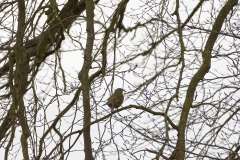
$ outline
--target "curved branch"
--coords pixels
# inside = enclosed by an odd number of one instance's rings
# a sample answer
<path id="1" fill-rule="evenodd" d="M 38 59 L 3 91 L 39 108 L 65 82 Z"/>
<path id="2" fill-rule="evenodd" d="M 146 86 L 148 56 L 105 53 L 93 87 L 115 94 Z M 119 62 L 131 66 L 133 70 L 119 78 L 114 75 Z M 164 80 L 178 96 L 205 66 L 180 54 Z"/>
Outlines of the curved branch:
<path id="1" fill-rule="evenodd" d="M 210 35 L 208 39 L 204 50 L 202 54 L 203 59 L 203 63 L 199 69 L 195 74 L 191 80 L 189 86 L 187 90 L 186 98 L 184 102 L 183 108 L 180 119 L 179 124 L 179 135 L 177 144 L 179 144 L 180 149 L 178 153 L 177 151 L 175 157 L 179 157 L 182 160 L 183 160 L 185 156 L 185 151 L 184 153 L 185 147 L 185 132 L 187 121 L 188 116 L 190 109 L 192 106 L 193 99 L 196 88 L 198 84 L 204 77 L 208 72 L 211 67 L 211 53 L 214 45 L 219 34 L 221 30 L 222 25 L 228 14 L 238 2 L 238 0 L 228 0 L 219 13 L 213 26 L 212 31 L 213 31 Z"/>

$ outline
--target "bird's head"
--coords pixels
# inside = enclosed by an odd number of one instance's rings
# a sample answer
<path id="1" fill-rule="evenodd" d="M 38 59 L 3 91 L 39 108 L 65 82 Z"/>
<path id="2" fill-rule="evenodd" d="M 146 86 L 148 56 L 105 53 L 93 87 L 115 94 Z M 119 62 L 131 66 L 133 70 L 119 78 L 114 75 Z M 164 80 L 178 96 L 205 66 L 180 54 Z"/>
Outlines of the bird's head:
<path id="1" fill-rule="evenodd" d="M 125 90 L 121 88 L 119 88 L 115 90 L 115 93 L 121 93 L 121 95 L 124 90 L 125 92 Z"/>

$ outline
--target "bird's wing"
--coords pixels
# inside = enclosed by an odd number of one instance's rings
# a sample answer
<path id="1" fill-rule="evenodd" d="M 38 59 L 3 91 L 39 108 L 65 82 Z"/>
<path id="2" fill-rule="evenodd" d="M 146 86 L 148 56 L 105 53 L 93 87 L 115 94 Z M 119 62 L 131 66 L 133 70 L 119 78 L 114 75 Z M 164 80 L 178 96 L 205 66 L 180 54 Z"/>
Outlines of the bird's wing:
<path id="1" fill-rule="evenodd" d="M 108 98 L 107 103 L 107 104 L 111 104 L 114 100 L 115 102 L 116 96 L 114 94 Z"/>

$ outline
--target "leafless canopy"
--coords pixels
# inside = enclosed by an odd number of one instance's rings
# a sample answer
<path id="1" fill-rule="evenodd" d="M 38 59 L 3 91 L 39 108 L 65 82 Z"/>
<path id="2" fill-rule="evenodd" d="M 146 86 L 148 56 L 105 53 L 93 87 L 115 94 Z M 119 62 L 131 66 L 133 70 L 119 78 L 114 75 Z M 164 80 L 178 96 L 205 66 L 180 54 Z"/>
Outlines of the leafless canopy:
<path id="1" fill-rule="evenodd" d="M 238 0 L 139 0 L 51 0 L 47 1 L 39 0 L 20 0 L 16 1 L 2 0 L 0 4 L 0 111 L 0 159 L 46 160 L 51 159 L 83 159 L 87 160 L 126 159 L 144 160 L 155 159 L 226 159 L 231 160 L 240 158 L 240 51 L 240 13 Z M 106 104 L 106 100 L 118 88 L 125 88 L 123 105 L 115 110 L 110 109 Z"/>

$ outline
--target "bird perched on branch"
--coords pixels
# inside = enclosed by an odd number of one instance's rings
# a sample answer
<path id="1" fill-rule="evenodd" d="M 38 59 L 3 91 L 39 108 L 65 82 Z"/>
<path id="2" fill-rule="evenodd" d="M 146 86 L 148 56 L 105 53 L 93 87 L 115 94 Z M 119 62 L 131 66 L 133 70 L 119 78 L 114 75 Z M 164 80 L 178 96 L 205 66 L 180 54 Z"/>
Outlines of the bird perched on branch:
<path id="1" fill-rule="evenodd" d="M 124 98 L 123 93 L 124 90 L 121 88 L 119 88 L 115 90 L 114 94 L 109 97 L 106 104 L 111 108 L 114 109 L 112 108 L 117 108 L 121 106 L 123 102 Z"/>

